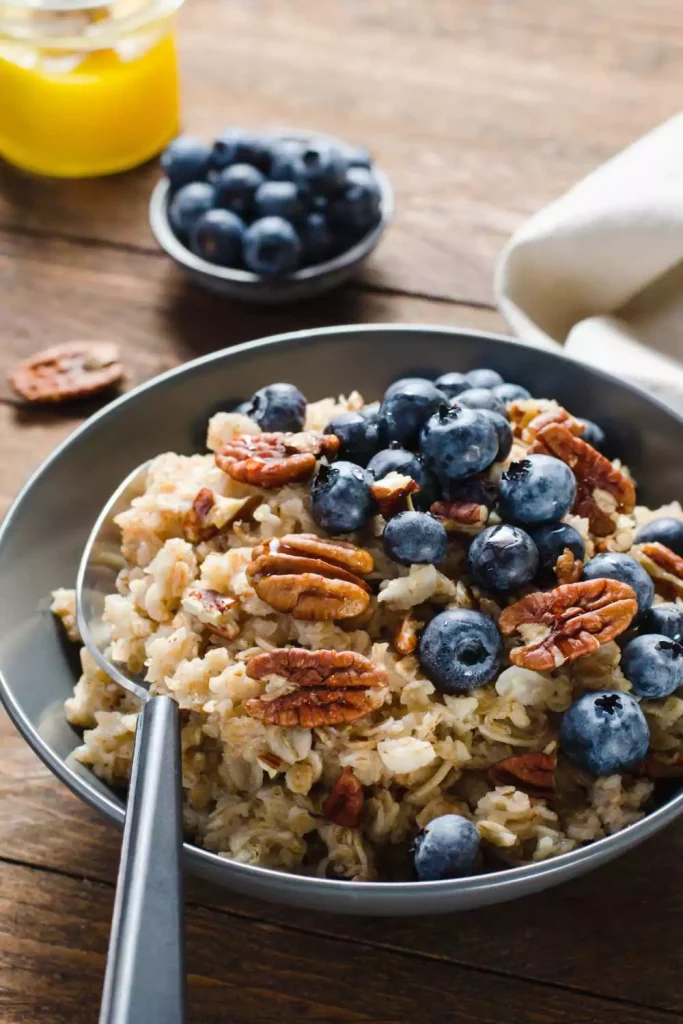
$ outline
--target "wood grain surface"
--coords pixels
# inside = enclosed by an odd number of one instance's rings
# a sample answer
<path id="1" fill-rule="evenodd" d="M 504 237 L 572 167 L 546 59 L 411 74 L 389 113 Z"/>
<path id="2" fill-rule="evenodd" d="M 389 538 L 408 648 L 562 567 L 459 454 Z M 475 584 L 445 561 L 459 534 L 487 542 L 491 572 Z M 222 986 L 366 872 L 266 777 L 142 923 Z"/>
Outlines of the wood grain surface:
<path id="1" fill-rule="evenodd" d="M 100 181 L 46 182 L 0 166 L 0 514 L 32 470 L 98 403 L 43 410 L 26 409 L 4 380 L 14 363 L 40 347 L 75 338 L 114 339 L 121 345 L 128 372 L 127 387 L 197 355 L 259 336 L 319 325 L 375 321 L 458 324 L 485 330 L 505 329 L 491 304 L 493 267 L 501 245 L 522 220 L 624 145 L 680 107 L 683 7 L 668 0 L 554 0 L 332 0 L 190 0 L 180 18 L 187 129 L 209 136 L 225 125 L 314 127 L 369 145 L 396 185 L 397 220 L 363 274 L 346 289 L 312 303 L 281 309 L 245 309 L 199 291 L 157 251 L 147 225 L 146 206 L 157 166 Z M 191 1022 L 272 1021 L 436 1021 L 476 1024 L 659 1024 L 683 1020 L 680 919 L 683 908 L 683 824 L 677 824 L 614 863 L 572 883 L 518 902 L 440 918 L 381 920 L 335 917 L 265 904 L 191 880 L 188 893 Z M 89 1024 L 96 1020 L 121 836 L 55 780 L 0 712 L 0 1024 Z"/>

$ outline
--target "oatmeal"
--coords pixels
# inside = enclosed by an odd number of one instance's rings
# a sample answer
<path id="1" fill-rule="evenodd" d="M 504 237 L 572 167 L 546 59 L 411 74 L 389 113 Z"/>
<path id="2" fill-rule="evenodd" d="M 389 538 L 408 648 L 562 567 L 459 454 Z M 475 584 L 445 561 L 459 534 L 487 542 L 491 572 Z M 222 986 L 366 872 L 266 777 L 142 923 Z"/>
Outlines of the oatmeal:
<path id="1" fill-rule="evenodd" d="M 104 607 L 112 659 L 132 673 L 144 671 L 152 692 L 171 695 L 181 707 L 185 825 L 189 838 L 208 850 L 242 863 L 346 879 L 443 878 L 546 860 L 626 827 L 649 811 L 657 780 L 683 775 L 683 612 L 678 592 L 683 563 L 683 511 L 676 501 L 659 510 L 639 506 L 628 470 L 588 444 L 602 433 L 552 401 L 534 399 L 490 370 L 395 383 L 379 406 L 354 395 L 308 403 L 292 385 L 270 385 L 233 412 L 218 412 L 208 424 L 207 455 L 160 454 L 149 466 L 145 490 L 117 519 L 126 565 Z M 84 734 L 76 756 L 111 786 L 127 784 L 139 704 L 105 675 L 82 648 L 82 674 L 65 706 L 68 720 Z M 52 606 L 72 641 L 78 642 L 72 591 L 59 589 Z"/>

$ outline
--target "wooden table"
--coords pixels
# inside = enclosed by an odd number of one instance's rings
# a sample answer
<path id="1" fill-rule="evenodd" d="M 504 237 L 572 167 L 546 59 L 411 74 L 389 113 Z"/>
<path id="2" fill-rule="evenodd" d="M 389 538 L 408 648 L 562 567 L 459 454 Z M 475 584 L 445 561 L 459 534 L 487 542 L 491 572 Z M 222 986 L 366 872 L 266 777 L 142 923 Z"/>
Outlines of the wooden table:
<path id="1" fill-rule="evenodd" d="M 521 221 L 623 145 L 679 109 L 683 53 L 683 7 L 669 0 L 386 0 L 219 0 L 191 0 L 182 16 L 181 38 L 187 127 L 208 137 L 224 125 L 316 127 L 370 145 L 397 187 L 398 219 L 362 278 L 343 292 L 297 309 L 246 310 L 191 289 L 157 250 L 148 231 L 145 205 L 157 172 L 154 165 L 110 180 L 70 183 L 32 181 L 4 168 L 0 173 L 1 368 L 36 349 L 72 338 L 118 338 L 134 383 L 206 351 L 266 334 L 322 324 L 385 321 L 461 324 L 498 330 L 504 326 L 492 306 L 491 275 L 500 246 Z M 189 981 L 191 1021 L 438 1021 L 486 1024 L 658 1024 L 683 1020 L 680 931 L 683 822 L 606 868 L 559 889 L 512 904 L 441 918 L 381 921 L 330 917 L 272 906 L 189 884 Z M 56 782 L 3 717 L 0 750 L 0 1023 L 7 1024 L 91 1024 L 97 1017 L 120 836 Z M 3 510 L 29 472 L 83 416 L 83 408 L 44 412 L 20 408 L 4 383 L 0 391 L 0 500 Z"/>

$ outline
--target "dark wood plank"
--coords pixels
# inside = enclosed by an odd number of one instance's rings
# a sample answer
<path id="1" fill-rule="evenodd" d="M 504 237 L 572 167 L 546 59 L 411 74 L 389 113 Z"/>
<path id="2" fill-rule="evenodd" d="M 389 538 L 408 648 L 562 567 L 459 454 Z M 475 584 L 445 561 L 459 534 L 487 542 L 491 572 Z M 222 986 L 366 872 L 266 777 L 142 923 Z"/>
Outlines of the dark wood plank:
<path id="1" fill-rule="evenodd" d="M 205 1024 L 216 1022 L 323 1021 L 425 1022 L 440 1019 L 466 1024 L 649 1024 L 670 1024 L 672 1015 L 460 967 L 434 959 L 375 949 L 370 951 L 361 944 L 308 935 L 191 906 L 188 917 L 188 958 L 190 1019 Z M 112 887 L 65 878 L 20 866 L 5 865 L 0 873 L 0 1008 L 5 1024 L 39 1020 L 43 1024 L 92 1024 L 98 1004 L 113 894 Z"/>
<path id="2" fill-rule="evenodd" d="M 447 917 L 381 920 L 344 917 L 298 911 L 245 898 L 195 880 L 190 883 L 189 896 L 194 903 L 219 909 L 230 916 L 290 929 L 311 936 L 331 936 L 381 951 L 413 952 L 451 965 L 493 972 L 512 979 L 524 978 L 674 1012 L 683 1018 L 683 994 L 680 983 L 680 918 L 682 911 L 683 821 L 613 864 L 559 888 L 517 902 Z M 80 802 L 49 774 L 3 716 L 0 726 L 0 857 L 58 870 L 78 877 L 112 883 L 115 877 L 120 835 Z M 367 953 L 372 964 L 379 952 Z"/>
<path id="3" fill-rule="evenodd" d="M 186 128 L 210 137 L 228 122 L 257 127 L 313 127 L 370 145 L 394 182 L 398 201 L 398 219 L 368 269 L 365 280 L 412 292 L 490 302 L 492 271 L 499 248 L 520 221 L 573 184 L 588 171 L 681 106 L 677 70 L 683 57 L 683 7 L 668 0 L 619 0 L 560 2 L 518 0 L 514 3 L 373 0 L 336 4 L 266 0 L 251 5 L 239 0 L 192 0 L 181 14 L 181 37 Z M 153 248 L 145 209 L 157 170 L 151 165 L 133 173 L 101 181 L 58 183 L 23 177 L 5 169 L 0 180 L 0 224 Z"/>

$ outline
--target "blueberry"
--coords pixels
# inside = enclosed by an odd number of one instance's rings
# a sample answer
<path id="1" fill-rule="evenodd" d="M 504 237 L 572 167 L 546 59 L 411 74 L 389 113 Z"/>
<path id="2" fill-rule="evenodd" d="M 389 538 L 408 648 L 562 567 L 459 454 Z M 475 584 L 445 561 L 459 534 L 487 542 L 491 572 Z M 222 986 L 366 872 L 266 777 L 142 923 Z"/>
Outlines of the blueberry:
<path id="1" fill-rule="evenodd" d="M 176 188 L 191 182 L 203 179 L 208 172 L 210 151 L 209 147 L 201 140 L 184 134 L 172 141 L 161 156 L 161 167 L 172 186 Z"/>
<path id="2" fill-rule="evenodd" d="M 239 266 L 241 262 L 242 246 L 245 224 L 236 214 L 224 209 L 211 209 L 202 215 L 190 232 L 190 243 L 192 251 L 206 260 L 217 265 L 231 267 Z"/>
<path id="3" fill-rule="evenodd" d="M 513 463 L 503 473 L 500 482 L 500 508 L 503 516 L 517 522 L 528 524 L 542 523 L 561 519 L 572 507 L 576 493 L 576 481 L 571 469 L 562 461 L 547 455 L 535 454 Z"/>
<path id="4" fill-rule="evenodd" d="M 230 210 L 242 217 L 249 218 L 255 210 L 255 196 L 258 189 L 265 181 L 263 174 L 256 168 L 248 164 L 235 164 L 222 170 L 216 180 L 216 205 Z"/>
<path id="5" fill-rule="evenodd" d="M 446 557 L 448 535 L 442 524 L 428 513 L 416 511 L 404 511 L 391 518 L 385 527 L 382 539 L 385 552 L 392 560 L 406 565 L 417 564 L 439 564 Z"/>
<path id="6" fill-rule="evenodd" d="M 489 467 L 496 458 L 498 450 L 498 438 L 493 425 L 477 411 L 456 406 L 448 408 L 442 406 L 423 426 L 420 437 L 421 448 L 427 467 L 434 472 L 445 487 L 453 481 L 471 476 Z"/>
<path id="7" fill-rule="evenodd" d="M 466 378 L 470 383 L 472 388 L 479 389 L 491 389 L 504 383 L 503 378 L 497 371 L 486 368 L 479 368 L 471 371 L 466 374 Z"/>
<path id="8" fill-rule="evenodd" d="M 421 667 L 426 676 L 442 691 L 451 694 L 456 694 L 470 691 L 489 682 L 498 673 L 502 652 L 502 641 L 495 623 L 481 612 L 462 609 L 442 611 L 432 619 L 421 634 L 418 650 L 418 656 Z"/>
<path id="9" fill-rule="evenodd" d="M 328 195 L 337 193 L 344 185 L 348 165 L 344 152 L 332 144 L 323 141 L 309 143 L 302 148 L 300 155 L 300 169 L 301 179 L 314 193 Z"/>
<path id="10" fill-rule="evenodd" d="M 351 167 L 346 172 L 342 195 L 329 203 L 328 212 L 330 223 L 335 227 L 350 230 L 357 233 L 366 231 L 377 223 L 380 217 L 381 193 L 376 179 L 370 170 L 359 167 Z"/>
<path id="11" fill-rule="evenodd" d="M 649 744 L 649 731 L 646 719 L 637 701 L 628 694 L 620 692 L 600 691 L 583 694 L 564 714 L 560 728 L 560 748 L 567 758 L 579 767 L 599 776 L 603 776 L 628 770 L 645 757 Z"/>
<path id="12" fill-rule="evenodd" d="M 432 820 L 416 838 L 413 846 L 415 870 L 420 881 L 433 881 L 460 877 L 470 873 L 476 859 L 479 847 L 479 837 L 475 825 L 467 819 L 459 815 L 447 814 Z"/>
<path id="13" fill-rule="evenodd" d="M 257 168 L 263 172 L 267 172 L 270 166 L 271 158 L 270 144 L 269 140 L 238 128 L 230 128 L 224 132 L 215 140 L 210 159 L 211 167 L 215 170 L 221 170 L 233 164 L 247 164 Z"/>
<path id="14" fill-rule="evenodd" d="M 598 450 L 602 450 L 606 440 L 605 433 L 599 425 L 590 420 L 580 419 L 579 423 L 583 424 L 584 430 L 581 438 L 587 443 Z"/>
<path id="15" fill-rule="evenodd" d="M 369 150 L 362 146 L 347 146 L 344 151 L 344 155 L 348 167 L 361 167 L 367 169 L 372 168 L 372 158 Z"/>
<path id="16" fill-rule="evenodd" d="M 654 585 L 652 579 L 632 556 L 619 553 L 604 553 L 596 556 L 585 564 L 583 574 L 583 580 L 602 578 L 614 579 L 631 586 L 635 593 L 640 614 L 646 612 L 652 604 L 654 597 Z"/>
<path id="17" fill-rule="evenodd" d="M 508 456 L 512 447 L 513 438 L 511 426 L 506 416 L 494 411 L 487 409 L 479 409 L 480 414 L 490 421 L 495 429 L 498 441 L 498 452 L 496 457 L 496 461 L 504 461 Z"/>
<path id="18" fill-rule="evenodd" d="M 244 236 L 243 256 L 245 265 L 255 273 L 268 276 L 280 276 L 294 272 L 299 265 L 301 253 L 301 244 L 298 234 L 289 222 L 279 217 L 266 217 L 254 221 L 247 229 Z"/>
<path id="19" fill-rule="evenodd" d="M 388 440 L 399 442 L 404 445 L 412 445 L 417 442 L 421 427 L 439 407 L 447 403 L 446 397 L 431 381 L 405 380 L 401 388 L 391 390 L 386 394 L 381 406 L 380 414 L 386 426 Z"/>
<path id="20" fill-rule="evenodd" d="M 472 388 L 473 386 L 463 373 L 453 371 L 442 375 L 435 381 L 436 386 L 446 394 L 448 398 L 455 398 L 463 392 Z"/>
<path id="21" fill-rule="evenodd" d="M 301 219 L 305 211 L 305 206 L 300 189 L 294 182 L 278 181 L 265 181 L 257 187 L 254 198 L 255 217 L 278 216 L 290 221 L 295 222 Z"/>
<path id="22" fill-rule="evenodd" d="M 294 385 L 286 383 L 275 383 L 259 389 L 247 403 L 243 403 L 246 407 L 242 411 L 256 422 L 264 432 L 276 431 L 293 432 L 300 431 L 304 424 L 306 412 L 306 398 Z"/>
<path id="23" fill-rule="evenodd" d="M 640 634 L 659 634 L 678 642 L 683 642 L 683 611 L 676 605 L 672 603 L 663 603 L 652 606 L 643 616 L 640 625 Z"/>
<path id="24" fill-rule="evenodd" d="M 660 634 L 649 634 L 636 637 L 623 646 L 621 668 L 637 696 L 648 698 L 660 698 L 668 696 L 676 691 L 683 682 L 683 645 Z"/>
<path id="25" fill-rule="evenodd" d="M 496 412 L 505 417 L 507 416 L 505 405 L 494 394 L 491 390 L 473 387 L 457 396 L 456 401 L 458 405 L 473 409 L 485 409 Z"/>
<path id="26" fill-rule="evenodd" d="M 201 216 L 213 207 L 215 199 L 215 188 L 207 182 L 193 182 L 183 186 L 173 195 L 168 208 L 168 216 L 171 226 L 176 234 L 182 239 L 186 238 L 189 233 Z"/>
<path id="27" fill-rule="evenodd" d="M 554 581 L 554 570 L 558 559 L 563 553 L 565 549 L 569 549 L 576 559 L 583 560 L 585 553 L 585 547 L 583 539 L 576 529 L 569 525 L 561 522 L 549 522 L 530 529 L 529 533 L 537 548 L 539 557 L 538 579 L 544 582 Z"/>
<path id="28" fill-rule="evenodd" d="M 335 241 L 328 224 L 325 214 L 314 210 L 306 216 L 302 224 L 300 232 L 303 254 L 303 259 L 306 264 L 315 264 L 323 262 L 330 258 L 333 254 Z"/>
<path id="29" fill-rule="evenodd" d="M 635 539 L 637 543 L 658 542 L 663 544 L 678 555 L 683 557 L 683 522 L 677 519 L 669 517 L 663 517 L 654 520 L 639 529 Z"/>
<path id="30" fill-rule="evenodd" d="M 425 478 L 425 468 L 416 455 L 397 444 L 393 444 L 392 446 L 380 451 L 370 459 L 367 468 L 374 480 L 379 480 L 393 472 L 412 477 L 422 488 Z"/>
<path id="31" fill-rule="evenodd" d="M 538 569 L 539 556 L 533 540 L 525 531 L 516 526 L 503 524 L 489 527 L 476 536 L 470 545 L 468 553 L 468 568 L 476 583 L 488 590 L 504 593 L 519 588 L 533 579 Z"/>
<path id="32" fill-rule="evenodd" d="M 375 508 L 370 489 L 372 478 L 366 470 L 350 462 L 338 461 L 330 465 L 321 462 L 311 486 L 311 514 L 317 525 L 331 535 L 348 533 L 358 529 L 370 518 Z"/>
<path id="33" fill-rule="evenodd" d="M 366 466 L 368 462 L 378 451 L 382 446 L 384 440 L 383 433 L 383 422 L 377 417 L 366 417 L 360 412 L 344 412 L 333 417 L 323 432 L 327 434 L 334 434 L 340 439 L 339 457 L 345 460 L 356 463 L 361 466 Z"/>
<path id="34" fill-rule="evenodd" d="M 272 160 L 269 177 L 274 181 L 289 181 L 302 185 L 302 167 L 301 162 L 302 144 L 293 140 L 276 140 L 271 147 Z"/>
<path id="35" fill-rule="evenodd" d="M 392 382 L 387 388 L 384 394 L 385 399 L 398 392 L 402 391 L 405 387 L 415 385 L 427 388 L 431 386 L 437 386 L 429 378 L 423 377 L 407 377 L 405 378 L 400 378 Z"/>
<path id="36" fill-rule="evenodd" d="M 501 401 L 506 404 L 510 403 L 514 401 L 530 399 L 531 395 L 529 391 L 520 385 L 512 383 L 504 383 L 495 386 L 491 389 L 496 397 Z"/>

